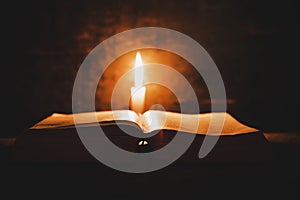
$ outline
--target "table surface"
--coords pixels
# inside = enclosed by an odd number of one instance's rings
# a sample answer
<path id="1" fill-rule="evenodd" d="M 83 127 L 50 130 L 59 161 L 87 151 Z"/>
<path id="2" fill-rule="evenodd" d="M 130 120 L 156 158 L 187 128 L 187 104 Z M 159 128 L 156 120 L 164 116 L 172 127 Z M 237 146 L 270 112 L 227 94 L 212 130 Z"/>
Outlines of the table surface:
<path id="1" fill-rule="evenodd" d="M 51 192 L 55 191 L 70 192 L 82 191 L 91 192 L 99 192 L 106 193 L 111 195 L 116 193 L 124 195 L 141 195 L 149 193 L 149 189 L 157 194 L 169 192 L 176 196 L 180 193 L 190 191 L 189 194 L 204 193 L 209 195 L 214 194 L 222 194 L 232 190 L 245 194 L 255 196 L 259 194 L 268 197 L 282 195 L 282 197 L 296 193 L 300 182 L 300 133 L 284 133 L 264 133 L 265 136 L 272 146 L 274 157 L 271 162 L 249 163 L 226 163 L 176 166 L 171 165 L 161 170 L 154 172 L 142 174 L 131 174 L 115 171 L 99 163 L 58 163 L 54 162 L 48 163 L 37 163 L 15 162 L 12 158 L 12 154 L 15 138 L 0 138 L 0 160 L 1 180 L 0 185 L 1 191 L 8 191 L 12 192 L 21 191 L 31 192 L 42 191 Z"/>

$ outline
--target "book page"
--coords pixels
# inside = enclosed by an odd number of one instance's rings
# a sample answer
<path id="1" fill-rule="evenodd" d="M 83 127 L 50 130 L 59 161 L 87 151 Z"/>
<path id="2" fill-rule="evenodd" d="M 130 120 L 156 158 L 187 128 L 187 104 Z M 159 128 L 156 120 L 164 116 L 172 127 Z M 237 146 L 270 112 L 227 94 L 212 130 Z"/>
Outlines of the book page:
<path id="1" fill-rule="evenodd" d="M 194 114 L 185 114 L 170 112 L 151 110 L 146 112 L 140 116 L 133 111 L 127 110 L 119 110 L 115 111 L 107 111 L 91 112 L 72 114 L 63 114 L 55 113 L 36 124 L 30 129 L 47 129 L 68 128 L 75 127 L 75 119 L 77 127 L 94 126 L 99 124 L 104 125 L 111 125 L 113 121 L 126 121 L 135 123 L 142 129 L 145 134 L 159 129 L 172 130 L 200 134 L 215 135 L 219 135 L 221 130 L 221 135 L 233 135 L 245 133 L 255 132 L 259 131 L 257 129 L 247 126 L 239 122 L 233 117 L 230 114 L 222 112 L 218 113 Z M 223 127 L 219 129 L 222 124 L 224 121 Z"/>
<path id="2" fill-rule="evenodd" d="M 144 113 L 141 120 L 141 124 L 145 133 L 151 132 L 155 130 L 162 129 L 179 131 L 186 132 L 201 134 L 212 135 L 233 135 L 253 132 L 257 132 L 258 130 L 254 128 L 245 125 L 239 122 L 233 117 L 228 113 L 224 112 L 220 112 L 201 114 L 184 114 L 171 112 L 157 111 L 152 110 Z"/>
<path id="3" fill-rule="evenodd" d="M 54 113 L 50 116 L 41 121 L 30 128 L 33 129 L 49 129 L 73 127 L 75 126 L 75 119 L 76 121 L 76 125 L 80 127 L 83 126 L 91 126 L 99 123 L 100 122 L 107 122 L 109 125 L 109 122 L 116 121 L 120 120 L 133 122 L 136 123 L 138 116 L 134 111 L 126 110 L 117 110 L 115 111 L 108 111 L 90 112 L 71 114 L 64 114 Z"/>

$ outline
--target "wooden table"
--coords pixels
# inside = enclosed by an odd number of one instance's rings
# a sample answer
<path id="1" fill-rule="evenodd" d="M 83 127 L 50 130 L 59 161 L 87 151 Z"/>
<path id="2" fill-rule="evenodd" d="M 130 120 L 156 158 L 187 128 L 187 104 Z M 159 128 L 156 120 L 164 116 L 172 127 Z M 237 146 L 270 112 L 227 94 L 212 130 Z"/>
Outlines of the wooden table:
<path id="1" fill-rule="evenodd" d="M 76 192 L 80 191 L 91 192 L 99 192 L 101 195 L 106 194 L 114 196 L 119 193 L 122 196 L 136 196 L 159 197 L 164 194 L 170 197 L 178 197 L 181 195 L 187 198 L 185 195 L 218 196 L 244 195 L 248 197 L 287 197 L 287 195 L 297 194 L 300 181 L 300 156 L 300 133 L 264 133 L 265 136 L 272 146 L 274 154 L 272 160 L 267 162 L 235 163 L 225 163 L 185 165 L 186 164 L 176 165 L 173 164 L 161 170 L 149 173 L 141 174 L 132 174 L 115 171 L 99 163 L 65 162 L 17 162 L 12 159 L 11 155 L 14 144 L 14 138 L 0 139 L 1 171 L 1 178 L 0 187 L 2 192 L 8 191 L 13 192 L 21 191 L 30 192 L 44 191 L 49 192 L 57 191 L 68 192 Z"/>

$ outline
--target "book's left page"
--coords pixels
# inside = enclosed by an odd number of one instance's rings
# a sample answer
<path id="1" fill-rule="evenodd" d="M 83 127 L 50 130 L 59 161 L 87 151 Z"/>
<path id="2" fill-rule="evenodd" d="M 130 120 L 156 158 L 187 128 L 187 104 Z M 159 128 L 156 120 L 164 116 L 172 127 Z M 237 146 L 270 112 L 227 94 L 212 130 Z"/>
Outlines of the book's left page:
<path id="1" fill-rule="evenodd" d="M 75 118 L 76 120 L 76 126 L 82 127 L 85 126 L 89 126 L 94 125 L 98 123 L 106 123 L 108 124 L 113 121 L 127 121 L 131 122 L 136 123 L 138 116 L 134 111 L 126 110 L 118 110 L 114 111 L 106 111 L 90 112 L 71 114 L 64 114 L 54 113 L 48 117 L 41 121 L 36 124 L 32 127 L 29 129 L 50 129 L 63 128 L 74 127 L 75 125 Z"/>

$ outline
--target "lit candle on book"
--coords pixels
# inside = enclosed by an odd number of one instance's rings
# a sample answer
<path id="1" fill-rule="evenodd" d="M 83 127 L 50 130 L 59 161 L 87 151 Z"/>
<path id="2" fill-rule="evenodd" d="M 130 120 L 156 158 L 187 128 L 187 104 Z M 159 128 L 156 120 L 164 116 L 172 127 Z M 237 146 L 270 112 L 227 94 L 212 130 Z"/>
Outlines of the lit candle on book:
<path id="1" fill-rule="evenodd" d="M 131 109 L 139 114 L 142 114 L 144 111 L 144 106 L 146 89 L 144 85 L 143 84 L 143 74 L 144 76 L 143 69 L 143 64 L 141 56 L 139 52 L 136 55 L 134 77 L 134 87 L 131 88 Z"/>

